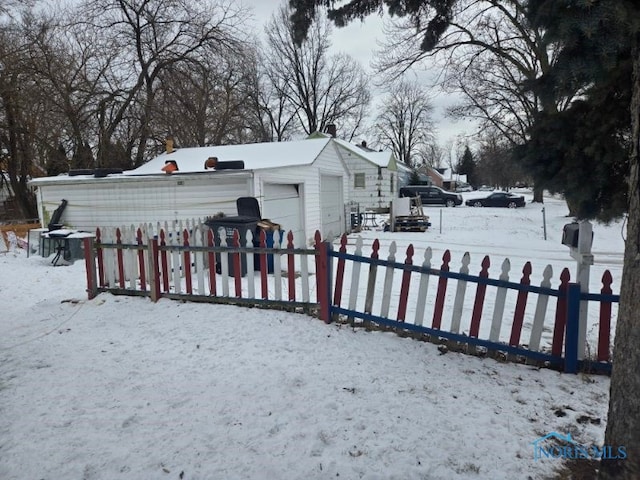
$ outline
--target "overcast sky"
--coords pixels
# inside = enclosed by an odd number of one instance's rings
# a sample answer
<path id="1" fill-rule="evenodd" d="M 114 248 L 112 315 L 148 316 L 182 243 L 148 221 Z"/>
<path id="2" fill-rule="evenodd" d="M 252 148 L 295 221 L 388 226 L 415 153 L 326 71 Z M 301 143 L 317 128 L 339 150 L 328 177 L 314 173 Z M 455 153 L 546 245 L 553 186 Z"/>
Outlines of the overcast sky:
<path id="1" fill-rule="evenodd" d="M 383 19 L 373 14 L 363 22 L 356 21 L 344 28 L 334 28 L 331 40 L 333 50 L 348 54 L 359 61 L 367 71 L 373 73 L 371 65 L 377 45 L 375 41 L 383 39 L 382 29 Z M 461 133 L 473 133 L 473 124 L 466 122 L 455 122 L 445 117 L 445 109 L 456 101 L 452 96 L 439 93 L 433 99 L 435 117 L 438 128 L 439 144 L 444 145 Z M 257 28 L 261 29 L 275 11 L 285 0 L 242 0 L 244 4 L 252 8 L 254 12 Z M 374 98 L 374 106 L 376 97 L 380 98 L 380 93 L 373 84 L 371 86 Z"/>

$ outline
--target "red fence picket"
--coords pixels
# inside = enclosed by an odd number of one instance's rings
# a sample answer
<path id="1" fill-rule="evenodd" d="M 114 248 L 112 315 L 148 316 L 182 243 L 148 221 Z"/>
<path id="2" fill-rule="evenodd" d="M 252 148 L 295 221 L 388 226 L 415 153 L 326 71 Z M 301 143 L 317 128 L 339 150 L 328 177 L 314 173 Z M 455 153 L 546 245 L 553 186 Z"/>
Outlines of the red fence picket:
<path id="1" fill-rule="evenodd" d="M 600 304 L 599 325 L 598 346 L 597 357 L 598 361 L 609 361 L 610 332 L 611 328 L 611 317 L 612 305 L 610 301 L 602 301 Z M 606 270 L 603 275 L 602 280 L 603 286 L 601 290 L 601 294 L 606 295 L 611 295 L 612 293 L 611 285 L 613 281 L 612 275 L 609 270 Z"/>
<path id="2" fill-rule="evenodd" d="M 446 276 L 441 275 L 439 279 L 433 318 L 432 324 L 432 328 L 439 330 L 441 329 L 441 325 L 444 307 L 444 304 L 448 280 Z M 449 264 L 451 260 L 451 255 L 449 250 L 446 250 L 443 255 L 443 262 L 439 271 L 445 272 L 449 272 Z"/>
<path id="3" fill-rule="evenodd" d="M 192 279 L 191 268 L 191 256 L 189 248 L 189 233 L 187 229 L 183 229 L 183 245 L 185 249 L 183 253 L 183 265 L 182 267 L 186 285 L 186 291 L 188 295 L 193 293 Z"/>
<path id="4" fill-rule="evenodd" d="M 345 258 L 339 258 L 337 264 L 337 268 L 335 280 L 334 296 L 333 305 L 340 307 L 341 305 L 343 287 L 343 283 L 345 267 Z M 346 253 L 347 235 L 343 234 L 340 241 L 340 245 L 339 252 L 343 254 Z"/>
<path id="5" fill-rule="evenodd" d="M 217 296 L 216 273 L 216 260 L 215 253 L 211 250 L 209 250 L 207 256 L 208 254 L 209 272 L 209 278 L 210 296 Z M 207 232 L 207 245 L 210 249 L 214 247 L 214 236 L 213 232 L 210 228 Z"/>
<path id="6" fill-rule="evenodd" d="M 520 342 L 520 338 L 522 329 L 525 311 L 528 294 L 528 290 L 520 290 L 518 293 L 514 315 L 511 333 L 509 344 L 513 346 L 518 346 Z M 532 272 L 532 267 L 530 262 L 527 262 L 523 268 L 523 275 L 519 284 L 526 286 L 530 286 L 530 276 Z"/>
<path id="7" fill-rule="evenodd" d="M 487 284 L 478 283 L 477 286 L 472 315 L 469 335 L 476 338 L 478 337 L 482 313 L 485 297 Z M 489 256 L 485 256 L 481 264 L 482 268 L 479 274 L 479 278 L 488 278 L 488 269 L 490 265 L 490 261 Z"/>
<path id="8" fill-rule="evenodd" d="M 565 268 L 560 275 L 561 282 L 558 288 L 561 296 L 558 297 L 556 308 L 555 322 L 552 345 L 552 355 L 561 357 L 563 348 L 567 314 L 567 300 L 566 296 L 568 291 L 568 287 L 570 279 L 569 269 Z"/>
<path id="9" fill-rule="evenodd" d="M 170 290 L 169 281 L 170 283 L 170 274 L 168 264 L 168 256 L 167 251 L 161 247 L 166 247 L 166 239 L 164 229 L 160 233 L 160 243 L 161 251 L 160 249 L 161 263 L 161 270 L 163 289 L 164 292 L 168 293 Z"/>
<path id="10" fill-rule="evenodd" d="M 125 289 L 125 280 L 124 265 L 122 243 L 121 232 L 119 228 L 117 228 L 116 231 L 117 255 L 117 264 L 119 279 L 119 285 L 121 289 Z"/>
<path id="11" fill-rule="evenodd" d="M 411 270 L 405 269 L 403 273 L 399 303 L 397 318 L 398 321 L 404 322 L 406 315 L 408 297 L 411 274 Z M 405 265 L 410 266 L 412 265 L 412 258 L 414 254 L 414 249 L 412 243 L 407 247 L 406 254 L 406 259 L 404 263 Z"/>

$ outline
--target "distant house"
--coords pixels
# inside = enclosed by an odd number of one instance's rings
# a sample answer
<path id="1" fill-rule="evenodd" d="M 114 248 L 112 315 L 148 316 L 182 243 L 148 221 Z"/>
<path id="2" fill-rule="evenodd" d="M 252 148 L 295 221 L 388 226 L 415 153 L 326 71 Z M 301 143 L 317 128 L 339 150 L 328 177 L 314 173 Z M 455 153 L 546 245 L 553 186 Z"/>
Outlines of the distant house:
<path id="1" fill-rule="evenodd" d="M 310 244 L 317 229 L 325 238 L 339 235 L 346 231 L 345 216 L 345 205 L 350 199 L 349 173 L 333 138 L 319 138 L 313 140 L 175 149 L 162 154 L 136 169 L 118 174 L 75 174 L 34 179 L 29 183 L 36 191 L 40 221 L 46 225 L 52 213 L 64 198 L 68 202 L 62 220 L 66 225 L 78 229 L 92 231 L 97 227 L 116 226 L 204 218 L 218 214 L 237 215 L 236 198 L 246 196 L 257 197 L 262 216 L 282 225 L 283 229 L 293 231 L 296 245 Z M 239 161 L 243 168 L 227 169 L 207 168 L 206 161 L 214 156 L 220 161 Z M 165 173 L 166 165 L 175 164 L 176 170 L 172 173 Z"/>
<path id="2" fill-rule="evenodd" d="M 397 160 L 393 152 L 387 150 L 377 151 L 368 147 L 364 141 L 359 144 L 353 144 L 341 139 L 334 138 L 341 156 L 349 172 L 349 186 L 351 202 L 359 204 L 361 210 L 367 210 L 384 211 L 389 209 L 390 202 L 398 196 L 398 191 L 401 186 L 408 184 L 411 170 L 408 166 Z M 308 138 L 327 138 L 331 136 L 326 133 L 316 132 Z"/>
<path id="3" fill-rule="evenodd" d="M 466 174 L 459 174 L 453 173 L 452 169 L 448 168 L 435 168 L 424 165 L 418 168 L 419 173 L 426 174 L 430 179 L 433 185 L 438 186 L 446 190 L 454 191 L 458 185 L 467 183 L 467 178 Z"/>

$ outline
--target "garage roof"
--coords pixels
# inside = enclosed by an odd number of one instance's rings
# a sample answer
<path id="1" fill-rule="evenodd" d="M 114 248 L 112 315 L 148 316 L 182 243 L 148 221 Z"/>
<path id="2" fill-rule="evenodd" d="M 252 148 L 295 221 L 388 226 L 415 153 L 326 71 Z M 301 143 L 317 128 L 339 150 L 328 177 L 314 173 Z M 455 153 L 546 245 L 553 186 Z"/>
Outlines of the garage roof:
<path id="1" fill-rule="evenodd" d="M 243 161 L 245 169 L 252 170 L 307 165 L 311 165 L 331 140 L 330 138 L 322 138 L 285 142 L 274 142 L 204 147 L 178 148 L 170 154 L 164 153 L 153 159 L 136 169 L 124 173 L 128 175 L 145 175 L 161 173 L 166 161 L 172 160 L 177 162 L 180 173 L 205 172 L 204 163 L 210 157 L 217 157 L 219 161 Z"/>

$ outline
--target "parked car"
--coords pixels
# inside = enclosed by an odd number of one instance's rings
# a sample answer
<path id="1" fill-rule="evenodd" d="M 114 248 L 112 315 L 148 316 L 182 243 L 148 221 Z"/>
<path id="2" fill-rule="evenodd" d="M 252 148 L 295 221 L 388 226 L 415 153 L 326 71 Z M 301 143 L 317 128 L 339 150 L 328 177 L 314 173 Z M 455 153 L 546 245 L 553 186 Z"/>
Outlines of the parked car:
<path id="1" fill-rule="evenodd" d="M 460 184 L 456 187 L 456 192 L 469 192 L 473 191 L 473 187 L 471 185 L 464 183 Z"/>
<path id="2" fill-rule="evenodd" d="M 444 205 L 448 207 L 453 207 L 462 204 L 462 196 L 455 193 L 446 191 L 439 187 L 433 186 L 427 186 L 413 185 L 400 188 L 399 195 L 401 197 L 420 197 L 422 205 Z"/>
<path id="3" fill-rule="evenodd" d="M 525 207 L 525 200 L 523 196 L 517 195 L 507 192 L 494 192 L 483 198 L 468 199 L 465 203 L 467 206 L 480 207 L 503 207 L 510 208 Z"/>

